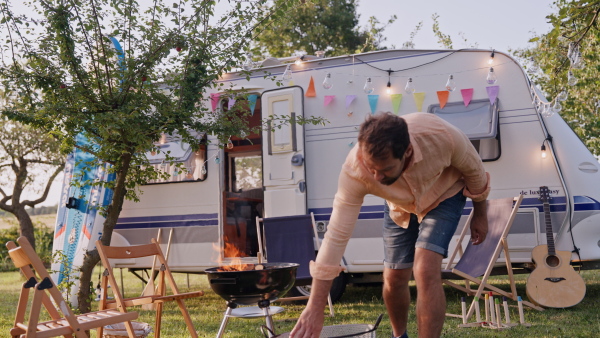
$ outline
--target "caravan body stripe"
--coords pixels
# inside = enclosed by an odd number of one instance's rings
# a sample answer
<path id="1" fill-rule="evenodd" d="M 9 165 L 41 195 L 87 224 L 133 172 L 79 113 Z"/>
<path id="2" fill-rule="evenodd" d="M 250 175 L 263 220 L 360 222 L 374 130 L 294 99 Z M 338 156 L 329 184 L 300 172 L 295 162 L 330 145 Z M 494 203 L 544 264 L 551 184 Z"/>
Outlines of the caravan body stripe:
<path id="1" fill-rule="evenodd" d="M 129 229 L 152 228 L 186 227 L 193 226 L 218 226 L 218 213 L 210 213 L 208 214 L 171 215 L 165 216 L 131 217 L 123 218 L 119 218 L 118 222 L 115 229 Z"/>
<path id="2" fill-rule="evenodd" d="M 575 210 L 576 211 L 600 210 L 600 202 L 588 196 L 574 196 Z M 381 205 L 373 205 L 361 207 L 360 213 L 358 219 L 374 219 L 383 218 L 383 204 Z M 556 196 L 551 199 L 550 208 L 550 212 L 562 212 L 566 211 L 566 200 L 565 196 Z M 312 208 L 308 211 L 314 213 L 316 221 L 329 221 L 332 212 L 332 208 Z M 543 214 L 543 205 L 537 197 L 532 198 L 524 198 L 520 207 L 536 208 Z M 469 199 L 466 204 L 462 212 L 463 215 L 469 215 L 474 205 Z"/>

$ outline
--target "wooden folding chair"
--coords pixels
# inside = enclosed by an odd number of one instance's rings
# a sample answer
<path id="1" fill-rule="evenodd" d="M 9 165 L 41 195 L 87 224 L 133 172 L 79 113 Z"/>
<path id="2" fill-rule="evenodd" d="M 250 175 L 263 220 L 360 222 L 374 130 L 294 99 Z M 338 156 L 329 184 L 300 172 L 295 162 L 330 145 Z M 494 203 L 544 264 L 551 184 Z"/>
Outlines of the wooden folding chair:
<path id="1" fill-rule="evenodd" d="M 161 325 L 162 313 L 162 306 L 164 302 L 173 301 L 177 303 L 190 333 L 191 337 L 198 337 L 198 336 L 184 302 L 185 299 L 203 296 L 205 292 L 201 291 L 184 293 L 180 293 L 161 249 L 156 239 L 152 238 L 152 243 L 143 245 L 121 247 L 107 246 L 102 245 L 101 241 L 97 241 L 96 244 L 102 263 L 105 269 L 101 279 L 101 283 L 102 293 L 99 305 L 100 309 L 111 309 L 118 308 L 121 312 L 126 312 L 128 307 L 147 304 L 156 304 L 156 312 L 155 337 L 159 338 Z M 110 261 L 112 259 L 134 259 L 144 257 L 156 257 L 160 266 L 157 278 L 157 294 L 131 298 L 125 298 L 119 289 Z M 114 300 L 108 301 L 106 291 L 110 284 L 114 296 Z M 166 289 L 167 283 L 172 293 L 167 295 Z M 127 323 L 128 330 L 132 326 Z M 98 335 L 101 336 L 102 332 L 101 330 Z"/>
<path id="2" fill-rule="evenodd" d="M 297 270 L 296 280 L 300 281 L 304 279 L 310 281 L 309 262 L 316 259 L 315 248 L 317 252 L 320 247 L 320 241 L 316 227 L 313 214 L 306 215 L 300 215 L 266 218 L 262 219 L 257 217 L 257 232 L 259 235 L 259 255 L 264 255 L 268 262 L 287 262 L 300 264 Z M 289 297 L 279 298 L 278 301 L 287 301 L 306 300 L 310 296 L 298 296 L 296 297 Z M 329 294 L 328 301 L 330 316 L 334 317 L 334 311 L 331 298 Z"/>
<path id="3" fill-rule="evenodd" d="M 9 331 L 12 337 L 53 337 L 61 336 L 68 337 L 88 337 L 85 331 L 97 328 L 101 328 L 106 325 L 131 321 L 138 317 L 138 312 L 121 312 L 113 310 L 103 310 L 79 315 L 75 315 L 52 280 L 41 260 L 25 237 L 21 237 L 16 240 L 20 246 L 11 241 L 6 244 L 9 254 L 15 265 L 27 279 L 22 286 L 13 328 Z M 39 322 L 42 304 L 46 309 L 52 320 L 43 322 Z M 25 318 L 29 301 L 29 294 L 33 287 L 33 298 L 31 302 L 28 319 Z M 134 331 L 128 331 L 131 338 L 135 337 Z"/>
<path id="4" fill-rule="evenodd" d="M 476 301 L 486 292 L 491 292 L 495 295 L 503 296 L 516 301 L 518 297 L 508 248 L 507 237 L 515 218 L 523 197 L 523 195 L 517 197 L 492 200 L 487 200 L 488 231 L 485 241 L 477 246 L 469 242 L 465 250 L 462 249 L 462 243 L 470 227 L 473 211 L 469 216 L 467 221 L 457 241 L 457 245 L 450 256 L 446 268 L 442 270 L 442 273 L 453 275 L 452 279 L 462 279 L 465 283 L 464 287 L 444 278 L 443 283 L 453 287 L 464 292 L 469 296 L 475 297 L 469 308 L 466 316 L 467 320 L 474 314 Z M 488 281 L 492 271 L 501 254 L 503 252 L 510 285 L 510 291 L 506 291 L 492 285 Z M 529 302 L 523 301 L 523 304 L 538 310 L 544 310 Z M 474 290 L 469 286 L 471 282 L 479 286 Z M 460 254 L 460 259 L 453 268 L 455 258 Z M 446 314 L 450 316 L 460 316 L 458 315 Z"/>

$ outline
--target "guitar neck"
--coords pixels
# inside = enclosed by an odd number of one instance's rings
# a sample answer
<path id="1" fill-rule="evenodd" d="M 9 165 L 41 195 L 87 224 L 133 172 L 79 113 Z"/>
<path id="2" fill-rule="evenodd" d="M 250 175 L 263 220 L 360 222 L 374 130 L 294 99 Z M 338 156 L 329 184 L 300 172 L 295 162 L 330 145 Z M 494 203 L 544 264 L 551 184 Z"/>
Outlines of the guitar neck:
<path id="1" fill-rule="evenodd" d="M 548 254 L 552 256 L 556 256 L 553 234 L 552 223 L 551 221 L 550 206 L 548 201 L 544 201 L 543 206 L 545 216 L 546 234 L 547 240 Z"/>

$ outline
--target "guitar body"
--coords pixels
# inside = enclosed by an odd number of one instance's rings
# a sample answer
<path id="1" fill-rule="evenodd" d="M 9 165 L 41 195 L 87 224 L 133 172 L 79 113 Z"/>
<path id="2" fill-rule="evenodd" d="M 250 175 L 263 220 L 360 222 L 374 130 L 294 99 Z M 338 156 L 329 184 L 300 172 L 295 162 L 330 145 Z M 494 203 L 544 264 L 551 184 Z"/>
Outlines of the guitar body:
<path id="1" fill-rule="evenodd" d="M 535 269 L 528 278 L 526 286 L 526 292 L 530 301 L 540 306 L 554 308 L 564 308 L 574 306 L 581 302 L 585 295 L 586 291 L 586 286 L 584 280 L 570 265 L 571 253 L 567 251 L 556 251 L 554 255 L 549 255 L 548 245 L 539 245 L 534 248 L 532 252 L 532 259 L 536 265 Z"/>

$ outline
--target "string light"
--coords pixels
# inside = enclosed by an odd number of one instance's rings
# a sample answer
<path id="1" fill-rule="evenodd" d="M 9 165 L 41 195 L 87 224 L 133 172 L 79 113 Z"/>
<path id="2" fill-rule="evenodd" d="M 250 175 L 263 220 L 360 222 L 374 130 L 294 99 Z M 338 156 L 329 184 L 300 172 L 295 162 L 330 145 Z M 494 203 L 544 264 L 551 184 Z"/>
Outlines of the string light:
<path id="1" fill-rule="evenodd" d="M 451 92 L 455 90 L 456 88 L 456 83 L 454 80 L 453 75 L 449 75 L 448 79 L 445 85 L 446 90 L 450 91 Z"/>
<path id="2" fill-rule="evenodd" d="M 545 159 L 547 156 L 546 147 L 544 143 L 543 143 L 541 147 L 541 155 L 542 159 Z"/>
<path id="3" fill-rule="evenodd" d="M 415 89 L 412 78 L 409 78 L 405 87 L 405 90 L 406 92 L 411 94 L 415 92 Z"/>
<path id="4" fill-rule="evenodd" d="M 494 71 L 493 67 L 490 67 L 489 71 L 486 78 L 486 82 L 491 85 L 496 83 L 497 81 L 497 77 Z"/>
<path id="5" fill-rule="evenodd" d="M 573 86 L 577 84 L 578 82 L 578 78 L 573 75 L 572 71 L 568 71 L 568 77 L 567 81 L 568 85 Z"/>
<path id="6" fill-rule="evenodd" d="M 288 82 L 292 81 L 292 74 L 291 65 L 287 65 L 286 69 L 283 74 L 282 77 L 282 81 L 286 83 L 290 83 Z"/>
<path id="7" fill-rule="evenodd" d="M 331 81 L 331 73 L 327 73 L 324 80 L 322 84 L 323 88 L 327 90 L 331 89 L 333 87 L 333 83 Z"/>
<path id="8" fill-rule="evenodd" d="M 488 64 L 491 66 L 493 64 L 495 55 L 495 50 L 492 49 L 492 51 L 490 57 L 488 61 Z"/>
<path id="9" fill-rule="evenodd" d="M 374 89 L 371 78 L 369 76 L 366 80 L 365 84 L 363 88 L 363 91 L 367 94 L 371 94 L 374 90 Z"/>

